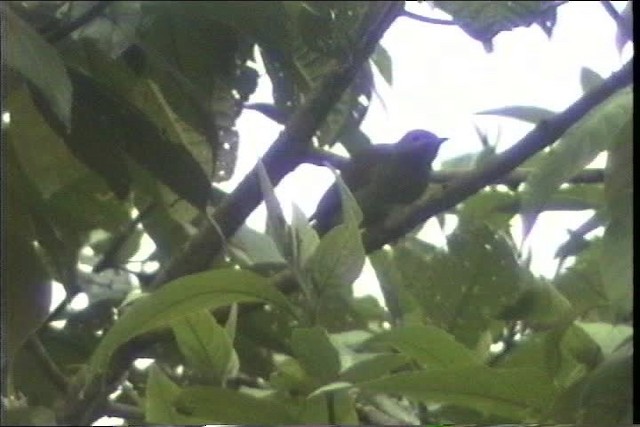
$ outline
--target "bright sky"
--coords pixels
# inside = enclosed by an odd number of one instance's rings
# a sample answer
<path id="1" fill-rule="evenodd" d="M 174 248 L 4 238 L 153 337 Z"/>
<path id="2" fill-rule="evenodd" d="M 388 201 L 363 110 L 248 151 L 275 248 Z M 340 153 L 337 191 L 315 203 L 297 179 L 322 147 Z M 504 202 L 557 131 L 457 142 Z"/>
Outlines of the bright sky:
<path id="1" fill-rule="evenodd" d="M 394 81 L 390 88 L 379 74 L 376 78 L 376 90 L 384 100 L 385 109 L 376 94 L 362 128 L 375 144 L 396 141 L 409 129 L 424 128 L 451 139 L 440 150 L 439 161 L 477 150 L 481 147 L 473 124 L 489 134 L 491 143 L 497 140 L 499 152 L 509 147 L 529 131 L 531 126 L 516 120 L 474 114 L 484 110 L 514 105 L 534 105 L 560 112 L 582 95 L 579 76 L 582 67 L 588 67 L 606 77 L 619 68 L 631 54 L 629 44 L 621 57 L 615 46 L 616 27 L 599 2 L 571 2 L 559 7 L 557 23 L 550 41 L 539 27 L 521 28 L 499 34 L 494 40 L 494 51 L 488 55 L 481 44 L 456 27 L 424 23 L 400 17 L 387 32 L 382 43 L 392 57 Z M 529 241 L 533 252 L 532 269 L 536 274 L 552 276 L 557 265 L 553 258 L 557 246 L 567 239 L 566 230 L 580 224 L 590 216 L 589 212 L 547 213 L 541 215 Z M 254 111 L 246 110 L 239 119 L 240 147 L 236 172 L 232 180 L 220 186 L 226 190 L 232 190 L 277 136 L 282 127 Z M 275 190 L 288 215 L 291 203 L 296 202 L 308 216 L 313 212 L 320 197 L 333 180 L 328 169 L 304 164 L 284 179 Z M 355 284 L 356 294 L 369 293 L 380 295 L 371 268 L 367 265 L 360 280 Z M 271 85 L 265 75 L 250 102 L 272 102 Z M 427 3 L 409 2 L 408 10 L 427 16 L 448 18 L 446 14 L 430 8 Z M 263 205 L 248 218 L 247 225 L 260 230 L 264 230 L 265 210 Z M 440 229 L 429 224 L 421 235 L 435 243 L 444 241 Z M 626 2 L 619 1 L 613 4 L 621 11 Z"/>

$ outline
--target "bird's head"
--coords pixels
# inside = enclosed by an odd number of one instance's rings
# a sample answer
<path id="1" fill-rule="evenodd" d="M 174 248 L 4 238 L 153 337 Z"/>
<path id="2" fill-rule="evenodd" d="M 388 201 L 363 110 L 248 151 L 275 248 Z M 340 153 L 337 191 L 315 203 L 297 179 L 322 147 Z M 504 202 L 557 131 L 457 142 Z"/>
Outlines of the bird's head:
<path id="1" fill-rule="evenodd" d="M 439 137 L 433 133 L 425 130 L 417 129 L 408 132 L 398 141 L 397 146 L 404 151 L 414 153 L 425 157 L 430 162 L 435 158 L 442 143 L 448 139 Z"/>

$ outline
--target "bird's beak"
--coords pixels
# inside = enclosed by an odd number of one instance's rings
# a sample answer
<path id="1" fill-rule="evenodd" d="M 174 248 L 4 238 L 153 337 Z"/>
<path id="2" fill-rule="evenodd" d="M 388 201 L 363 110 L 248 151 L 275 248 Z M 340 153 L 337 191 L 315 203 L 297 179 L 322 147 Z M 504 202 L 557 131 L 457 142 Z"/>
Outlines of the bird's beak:
<path id="1" fill-rule="evenodd" d="M 438 142 L 440 145 L 449 139 L 450 138 L 440 138 L 439 137 Z"/>

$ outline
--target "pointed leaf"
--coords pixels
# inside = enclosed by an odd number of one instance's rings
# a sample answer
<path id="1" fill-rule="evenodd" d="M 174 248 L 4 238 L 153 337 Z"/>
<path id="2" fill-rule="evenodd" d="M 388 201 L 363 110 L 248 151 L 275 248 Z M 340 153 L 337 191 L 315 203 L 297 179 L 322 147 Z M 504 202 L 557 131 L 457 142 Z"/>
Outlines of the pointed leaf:
<path id="1" fill-rule="evenodd" d="M 134 303 L 105 335 L 91 360 L 92 373 L 99 373 L 106 369 L 110 357 L 118 347 L 137 335 L 171 323 L 190 314 L 195 310 L 212 309 L 234 303 L 263 301 L 268 302 L 292 312 L 288 302 L 285 297 L 271 286 L 266 279 L 245 270 L 223 269 L 185 276 L 167 284 L 151 295 Z"/>
<path id="2" fill-rule="evenodd" d="M 51 109 L 68 130 L 71 124 L 72 86 L 63 62 L 55 48 L 48 43 L 35 31 L 5 4 L 2 4 L 2 26 L 6 28 L 6 54 L 3 58 L 8 66 L 19 72 L 39 90 L 47 101 Z"/>

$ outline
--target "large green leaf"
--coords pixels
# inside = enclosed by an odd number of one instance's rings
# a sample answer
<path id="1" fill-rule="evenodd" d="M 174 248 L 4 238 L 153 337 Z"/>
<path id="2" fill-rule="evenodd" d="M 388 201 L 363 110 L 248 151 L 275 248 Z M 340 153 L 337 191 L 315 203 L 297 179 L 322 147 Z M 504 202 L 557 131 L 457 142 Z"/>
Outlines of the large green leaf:
<path id="1" fill-rule="evenodd" d="M 393 370 L 409 364 L 410 358 L 402 354 L 388 353 L 390 354 L 376 354 L 370 355 L 366 358 L 355 363 L 344 370 L 340 375 L 340 380 L 352 383 L 362 382 L 379 378 Z"/>
<path id="2" fill-rule="evenodd" d="M 421 401 L 453 404 L 477 410 L 489 414 L 497 415 L 513 421 L 520 422 L 526 419 L 536 419 L 553 400 L 557 390 L 551 380 L 542 371 L 535 369 L 494 369 L 483 366 L 457 366 L 453 368 L 436 369 L 423 372 L 415 372 L 401 373 L 362 383 L 355 385 L 361 390 L 397 394 Z"/>
<path id="3" fill-rule="evenodd" d="M 329 382 L 336 379 L 340 370 L 340 360 L 337 350 L 331 342 L 325 330 L 318 327 L 312 328 L 298 328 L 293 331 L 292 338 L 292 347 L 297 359 L 309 375 L 314 377 L 325 383 Z"/>
<path id="4" fill-rule="evenodd" d="M 147 423 L 189 425 L 198 423 L 198 421 L 177 412 L 174 406 L 176 400 L 180 394 L 181 389 L 168 378 L 156 365 L 152 365 L 150 368 L 146 386 L 146 394 L 144 402 L 145 420 Z"/>
<path id="5" fill-rule="evenodd" d="M 368 342 L 371 345 L 380 343 L 390 345 L 401 353 L 414 359 L 427 368 L 435 368 L 455 366 L 474 365 L 481 364 L 473 352 L 460 343 L 456 342 L 455 338 L 441 329 L 431 326 L 407 326 L 393 329 L 379 334 L 371 338 Z"/>
<path id="6" fill-rule="evenodd" d="M 286 406 L 272 399 L 255 397 L 248 394 L 228 389 L 199 386 L 186 388 L 183 390 L 177 400 L 177 407 L 178 411 L 196 419 L 200 419 L 203 423 L 226 424 L 253 424 L 290 425 L 296 423 L 296 418 L 292 416 Z"/>
<path id="7" fill-rule="evenodd" d="M 497 234 L 485 225 L 476 223 L 461 223 L 456 231 L 448 237 L 449 253 L 428 251 L 405 245 L 397 245 L 393 250 L 394 260 L 400 271 L 405 287 L 418 301 L 428 322 L 454 335 L 458 341 L 470 348 L 475 348 L 481 335 L 492 325 L 501 309 L 515 298 L 521 285 L 521 272 L 511 243 L 502 234 Z"/>
<path id="8" fill-rule="evenodd" d="M 623 425 L 632 423 L 633 407 L 633 365 L 632 356 L 623 352 L 618 352 L 609 357 L 595 370 L 588 377 L 580 397 L 580 405 L 578 421 L 579 425 Z"/>
<path id="9" fill-rule="evenodd" d="M 196 312 L 176 321 L 172 325 L 177 344 L 185 358 L 189 367 L 195 371 L 199 378 L 222 385 L 227 378 L 237 373 L 238 363 L 237 356 L 234 351 L 232 341 L 223 327 L 219 325 L 207 310 Z"/>
<path id="10" fill-rule="evenodd" d="M 195 310 L 212 309 L 234 303 L 265 301 L 288 310 L 292 310 L 284 296 L 267 283 L 266 279 L 247 271 L 231 269 L 221 269 L 182 277 L 169 283 L 151 295 L 134 303 L 107 333 L 94 353 L 91 362 L 92 372 L 99 373 L 106 369 L 109 359 L 117 348 L 132 338 L 147 331 L 167 325 L 190 314 Z"/>
<path id="11" fill-rule="evenodd" d="M 609 150 L 609 156 L 605 176 L 605 192 L 610 220 L 603 237 L 600 269 L 602 274 L 604 289 L 609 299 L 619 310 L 623 315 L 632 310 L 633 276 L 633 163 L 632 122 L 630 118 L 621 130 L 616 141 Z"/>
<path id="12" fill-rule="evenodd" d="M 561 185 L 579 172 L 592 161 L 600 153 L 606 149 L 612 137 L 616 135 L 627 121 L 631 111 L 632 101 L 632 90 L 624 89 L 614 95 L 589 113 L 581 120 L 569 129 L 552 150 L 545 154 L 544 158 L 528 177 L 523 195 L 523 209 L 528 212 L 538 212 Z"/>
<path id="13" fill-rule="evenodd" d="M 6 56 L 3 56 L 3 62 L 20 73 L 36 87 L 43 95 L 52 110 L 68 130 L 70 125 L 72 113 L 72 86 L 63 63 L 56 49 L 48 43 L 35 31 L 9 8 L 6 4 L 2 4 L 2 26 L 6 28 L 7 44 Z"/>

